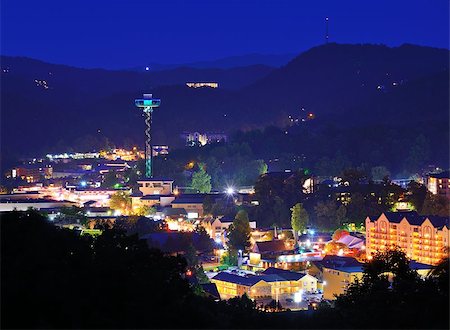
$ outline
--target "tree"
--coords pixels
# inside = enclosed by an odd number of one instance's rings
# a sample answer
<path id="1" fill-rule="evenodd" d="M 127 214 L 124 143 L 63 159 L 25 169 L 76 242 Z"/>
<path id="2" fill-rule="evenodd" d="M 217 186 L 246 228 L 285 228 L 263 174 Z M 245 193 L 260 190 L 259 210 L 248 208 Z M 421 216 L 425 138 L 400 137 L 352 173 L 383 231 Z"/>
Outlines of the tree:
<path id="1" fill-rule="evenodd" d="M 291 225 L 293 229 L 293 231 L 295 243 L 297 243 L 298 239 L 298 233 L 305 231 L 309 220 L 309 216 L 307 212 L 303 207 L 304 206 L 300 203 L 296 203 L 291 209 L 292 212 L 291 217 Z"/>
<path id="2" fill-rule="evenodd" d="M 133 210 L 133 215 L 140 216 L 147 216 L 152 215 L 156 213 L 156 209 L 147 205 L 142 205 Z"/>
<path id="3" fill-rule="evenodd" d="M 258 171 L 260 175 L 263 174 L 267 173 L 268 169 L 268 165 L 263 161 L 265 160 L 257 160 L 258 167 Z"/>
<path id="4" fill-rule="evenodd" d="M 199 168 L 199 170 L 197 171 L 192 175 L 191 188 L 198 192 L 203 193 L 208 193 L 210 192 L 212 188 L 211 183 L 211 175 L 207 174 L 204 168 L 204 164 L 198 164 Z"/>
<path id="5" fill-rule="evenodd" d="M 375 166 L 377 167 L 372 167 L 371 172 L 372 179 L 376 181 L 381 181 L 385 179 L 390 177 L 390 173 L 388 169 L 384 166 Z"/>
<path id="6" fill-rule="evenodd" d="M 197 280 L 200 284 L 207 283 L 210 281 L 204 272 L 202 265 L 199 264 L 199 260 L 197 255 L 197 251 L 193 245 L 194 244 L 189 244 L 189 245 L 184 255 L 185 258 L 187 263 L 187 270 L 191 270 L 192 276 L 195 276 Z"/>
<path id="7" fill-rule="evenodd" d="M 204 198 L 203 205 L 204 214 L 212 214 L 212 210 L 214 203 L 212 197 L 208 195 Z"/>
<path id="8" fill-rule="evenodd" d="M 415 173 L 419 171 L 422 167 L 428 161 L 430 153 L 430 144 L 428 139 L 421 133 L 411 144 L 408 157 L 405 159 L 406 169 L 411 173 Z"/>
<path id="9" fill-rule="evenodd" d="M 202 225 L 198 224 L 194 229 L 194 233 L 197 234 L 197 249 L 200 251 L 204 252 L 208 252 L 212 251 L 213 247 L 213 241 L 209 235 L 206 230 Z"/>
<path id="10" fill-rule="evenodd" d="M 448 328 L 449 323 L 448 316 L 448 277 L 447 281 L 447 289 L 440 286 L 440 281 L 432 277 L 422 279 L 410 266 L 410 261 L 400 249 L 394 249 L 375 254 L 372 260 L 364 265 L 362 279 L 349 285 L 345 294 L 338 296 L 335 302 L 335 310 L 345 319 L 351 320 L 352 328 L 359 328 L 369 324 L 373 327 L 378 327 L 413 328 Z M 383 314 L 383 320 L 378 316 Z M 429 320 L 433 320 L 431 325 Z"/>
<path id="11" fill-rule="evenodd" d="M 245 210 L 240 210 L 236 215 L 232 225 L 230 225 L 228 236 L 228 240 L 229 238 L 228 244 L 232 250 L 236 251 L 240 250 L 245 251 L 250 245 L 250 234 L 251 230 L 250 228 L 248 215 Z"/>
<path id="12" fill-rule="evenodd" d="M 102 185 L 103 187 L 107 188 L 111 188 L 116 184 L 118 183 L 117 177 L 115 172 L 113 171 L 109 171 L 105 174 L 104 175 Z"/>
<path id="13" fill-rule="evenodd" d="M 425 198 L 421 212 L 421 214 L 426 215 L 434 215 L 438 216 L 447 217 L 450 213 L 450 207 L 448 199 L 444 196 L 437 195 L 433 195 L 433 194 L 428 192 Z"/>
<path id="14" fill-rule="evenodd" d="M 227 265 L 232 266 L 236 266 L 238 262 L 237 257 L 237 250 L 229 250 L 222 254 L 221 261 L 221 263 Z"/>
<path id="15" fill-rule="evenodd" d="M 423 205 L 428 193 L 426 186 L 417 182 L 413 181 L 411 181 L 408 185 L 408 199 L 412 204 L 417 212 L 421 212 Z"/>
<path id="16" fill-rule="evenodd" d="M 77 224 L 86 225 L 87 223 L 87 217 L 85 211 L 81 208 L 76 206 L 72 206 L 70 207 L 62 207 L 60 210 L 60 214 L 55 218 L 56 222 L 61 222 L 65 224 Z"/>
<path id="17" fill-rule="evenodd" d="M 129 192 L 125 191 L 118 191 L 112 195 L 111 196 L 109 201 L 109 205 L 111 209 L 120 211 L 121 213 L 126 215 L 131 213 L 131 209 L 132 203 L 131 198 Z"/>
<path id="18" fill-rule="evenodd" d="M 328 200 L 324 202 L 319 201 L 314 209 L 316 216 L 316 222 L 317 227 L 323 230 L 332 230 L 339 226 L 342 219 L 345 215 L 344 209 L 340 209 L 338 214 L 337 210 L 338 210 L 336 202 L 332 200 Z"/>

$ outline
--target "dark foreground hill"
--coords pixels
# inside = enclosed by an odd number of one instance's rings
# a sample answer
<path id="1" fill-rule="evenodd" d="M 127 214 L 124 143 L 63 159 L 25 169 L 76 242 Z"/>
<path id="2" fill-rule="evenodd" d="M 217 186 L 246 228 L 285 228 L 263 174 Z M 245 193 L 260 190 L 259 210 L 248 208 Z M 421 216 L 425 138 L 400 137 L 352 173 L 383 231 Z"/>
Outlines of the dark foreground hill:
<path id="1" fill-rule="evenodd" d="M 349 45 L 327 44 L 303 53 L 278 70 L 257 66 L 225 70 L 181 68 L 149 74 L 145 73 L 81 69 L 52 65 L 27 59 L 3 57 L 1 100 L 2 111 L 1 130 L 2 157 L 7 157 L 44 152 L 68 146 L 79 147 L 94 137 L 106 137 L 121 145 L 127 138 L 142 145 L 144 124 L 140 112 L 133 106 L 133 100 L 144 92 L 151 92 L 162 99 L 162 106 L 154 115 L 154 142 L 175 145 L 182 143 L 178 135 L 185 130 L 209 131 L 216 130 L 228 132 L 238 129 L 258 128 L 275 124 L 281 127 L 287 124 L 289 114 L 295 118 L 311 112 L 315 119 L 310 123 L 319 130 L 332 124 L 344 129 L 356 126 L 387 126 L 407 132 L 409 127 L 419 130 L 431 142 L 435 150 L 442 150 L 442 159 L 448 159 L 448 88 L 448 50 L 409 45 L 393 48 L 380 45 Z M 220 81 L 225 88 L 213 89 L 190 89 L 184 86 L 185 81 L 211 80 Z"/>

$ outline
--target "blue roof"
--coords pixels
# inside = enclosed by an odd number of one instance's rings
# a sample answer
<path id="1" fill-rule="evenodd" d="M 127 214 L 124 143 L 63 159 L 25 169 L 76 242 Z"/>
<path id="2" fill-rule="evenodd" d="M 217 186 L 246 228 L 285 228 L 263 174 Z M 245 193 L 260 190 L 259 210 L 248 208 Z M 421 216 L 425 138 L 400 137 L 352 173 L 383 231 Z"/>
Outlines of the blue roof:
<path id="1" fill-rule="evenodd" d="M 226 272 L 219 272 L 219 273 L 212 278 L 212 279 L 226 282 L 233 283 L 246 286 L 252 286 L 262 280 L 263 279 L 257 276 L 252 276 L 246 277 Z"/>
<path id="2" fill-rule="evenodd" d="M 429 174 L 429 178 L 430 177 L 441 179 L 446 179 L 444 178 L 450 179 L 450 171 L 446 170 L 448 171 L 444 171 L 440 173 L 435 173 Z"/>
<path id="3" fill-rule="evenodd" d="M 417 262 L 413 260 L 411 260 L 410 263 L 410 268 L 414 270 L 429 270 L 435 267 L 433 267 L 433 266 Z"/>
<path id="4" fill-rule="evenodd" d="M 326 255 L 321 261 L 313 261 L 314 264 L 321 268 L 323 267 L 331 269 L 338 270 L 346 272 L 363 272 L 363 263 L 362 263 L 355 259 L 350 257 L 343 257 L 330 255 Z"/>
<path id="5" fill-rule="evenodd" d="M 217 289 L 217 287 L 215 283 L 207 283 L 203 284 L 200 284 L 204 291 L 208 294 L 214 297 L 220 299 L 220 295 Z"/>
<path id="6" fill-rule="evenodd" d="M 261 281 L 264 281 L 268 283 L 273 282 L 282 282 L 288 280 L 283 277 L 276 274 L 268 274 L 256 275 L 242 276 L 226 272 L 221 272 L 212 278 L 213 279 L 246 286 L 252 286 Z"/>
<path id="7" fill-rule="evenodd" d="M 448 227 L 449 221 L 449 217 L 443 217 L 428 215 L 430 216 L 424 215 L 420 215 L 415 211 L 409 211 L 407 212 L 384 212 L 384 214 L 389 221 L 395 223 L 400 223 L 403 218 L 406 218 L 411 225 L 418 226 L 422 225 L 424 221 L 428 218 L 435 228 L 441 228 L 444 226 Z M 370 221 L 376 221 L 381 215 L 375 216 L 369 216 Z"/>
<path id="8" fill-rule="evenodd" d="M 263 274 L 265 275 L 256 276 L 254 277 L 261 279 L 259 280 L 263 280 L 266 282 L 279 282 L 286 281 L 286 279 L 282 277 L 277 274 Z"/>
<path id="9" fill-rule="evenodd" d="M 267 275 L 276 275 L 284 279 L 285 280 L 292 281 L 296 281 L 304 277 L 306 275 L 304 274 L 287 270 L 280 269 L 278 268 L 270 267 L 263 271 L 262 274 Z"/>
<path id="10" fill-rule="evenodd" d="M 203 204 L 204 201 L 207 196 L 210 196 L 207 194 L 182 194 L 177 197 L 172 203 L 173 204 Z M 216 194 L 212 195 L 217 198 Z"/>
<path id="11" fill-rule="evenodd" d="M 142 200 L 160 200 L 160 195 L 146 195 L 140 198 Z"/>

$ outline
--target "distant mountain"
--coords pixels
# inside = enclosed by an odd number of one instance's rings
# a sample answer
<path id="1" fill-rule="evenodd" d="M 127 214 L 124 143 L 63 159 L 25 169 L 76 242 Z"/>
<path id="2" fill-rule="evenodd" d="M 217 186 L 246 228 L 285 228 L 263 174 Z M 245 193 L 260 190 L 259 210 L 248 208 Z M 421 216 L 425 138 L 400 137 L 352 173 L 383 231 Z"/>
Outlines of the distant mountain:
<path id="1" fill-rule="evenodd" d="M 162 99 L 162 105 L 154 114 L 154 142 L 175 146 L 182 142 L 178 135 L 184 130 L 211 131 L 217 130 L 231 132 L 236 129 L 247 129 L 277 125 L 281 127 L 287 125 L 289 115 L 296 116 L 312 112 L 316 118 L 307 125 L 321 129 L 331 125 L 346 128 L 382 125 L 411 134 L 422 132 L 432 143 L 434 153 L 448 160 L 448 111 L 449 107 L 448 50 L 408 45 L 392 48 L 380 45 L 350 45 L 328 44 L 304 52 L 280 68 L 274 69 L 264 66 L 256 66 L 227 69 L 205 69 L 183 68 L 154 72 L 137 72 L 88 70 L 50 64 L 23 58 L 2 57 L 1 87 L 1 138 L 2 156 L 11 158 L 24 154 L 32 155 L 51 150 L 60 150 L 68 146 L 92 145 L 92 141 L 99 137 L 107 137 L 116 143 L 123 144 L 126 139 L 143 144 L 144 123 L 141 112 L 134 107 L 133 100 L 144 92 L 151 92 Z M 183 83 L 191 80 L 217 80 L 223 89 L 188 89 Z"/>
<path id="2" fill-rule="evenodd" d="M 284 65 L 294 58 L 297 54 L 272 54 L 268 55 L 260 54 L 246 54 L 248 55 L 232 56 L 215 60 L 176 64 L 170 64 L 150 63 L 137 67 L 127 69 L 125 70 L 145 72 L 147 67 L 149 71 L 157 71 L 166 70 L 183 67 L 196 68 L 202 69 L 209 68 L 216 68 L 225 69 L 248 66 L 261 65 L 272 67 L 279 67 Z"/>

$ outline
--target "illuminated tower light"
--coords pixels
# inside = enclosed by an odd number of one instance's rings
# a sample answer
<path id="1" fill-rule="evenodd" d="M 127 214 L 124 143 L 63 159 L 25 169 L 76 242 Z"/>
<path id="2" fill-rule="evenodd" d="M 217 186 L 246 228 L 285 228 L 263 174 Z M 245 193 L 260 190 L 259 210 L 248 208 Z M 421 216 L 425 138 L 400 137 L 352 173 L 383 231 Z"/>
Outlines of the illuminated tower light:
<path id="1" fill-rule="evenodd" d="M 145 176 L 148 178 L 152 178 L 153 174 L 153 161 L 152 148 L 151 132 L 152 118 L 152 113 L 155 108 L 159 107 L 161 103 L 161 99 L 156 99 L 152 97 L 152 94 L 144 94 L 142 99 L 135 99 L 135 106 L 143 110 L 145 117 L 146 128 L 145 133 L 146 137 L 145 146 Z"/>

